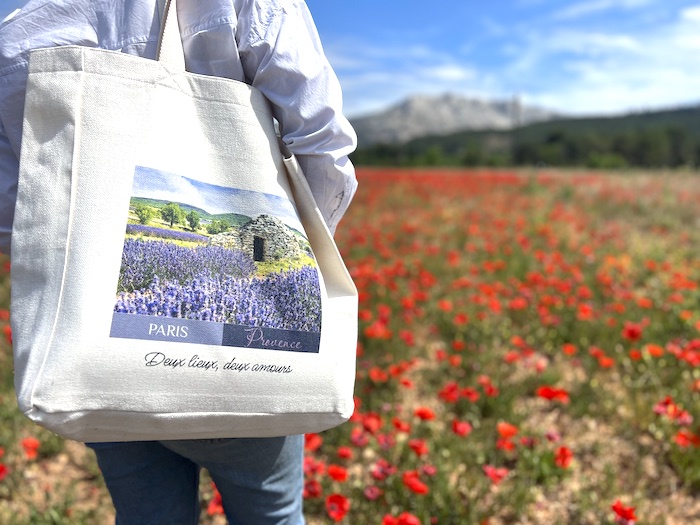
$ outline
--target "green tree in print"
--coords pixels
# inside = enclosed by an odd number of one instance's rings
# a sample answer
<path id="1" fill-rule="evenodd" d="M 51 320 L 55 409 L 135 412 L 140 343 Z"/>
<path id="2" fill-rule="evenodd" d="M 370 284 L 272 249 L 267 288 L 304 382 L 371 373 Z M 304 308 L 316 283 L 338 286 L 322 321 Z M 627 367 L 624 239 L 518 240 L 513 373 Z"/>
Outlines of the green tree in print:
<path id="1" fill-rule="evenodd" d="M 150 220 L 154 217 L 155 211 L 150 207 L 146 206 L 142 204 L 135 205 L 134 211 L 137 217 L 138 217 L 139 223 L 143 225 L 147 225 Z"/>
<path id="2" fill-rule="evenodd" d="M 162 219 L 168 222 L 171 227 L 175 224 L 182 223 L 185 219 L 185 212 L 180 208 L 178 204 L 173 203 L 169 203 L 160 210 Z"/>
<path id="3" fill-rule="evenodd" d="M 200 215 L 196 211 L 192 210 L 186 215 L 187 224 L 188 223 L 192 231 L 195 232 L 199 226 L 200 222 Z"/>

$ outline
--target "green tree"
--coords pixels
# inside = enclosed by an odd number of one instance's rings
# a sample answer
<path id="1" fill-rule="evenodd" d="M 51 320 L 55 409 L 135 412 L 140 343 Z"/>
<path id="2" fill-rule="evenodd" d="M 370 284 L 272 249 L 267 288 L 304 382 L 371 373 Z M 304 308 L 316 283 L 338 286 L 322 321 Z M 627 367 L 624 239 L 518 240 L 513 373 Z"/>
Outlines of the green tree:
<path id="1" fill-rule="evenodd" d="M 200 222 L 200 215 L 196 211 L 192 210 L 186 215 L 187 224 L 188 223 L 192 231 L 195 232 L 199 226 Z"/>
<path id="2" fill-rule="evenodd" d="M 228 231 L 231 227 L 229 223 L 223 220 L 215 220 L 206 226 L 206 229 L 209 234 L 215 234 L 222 233 Z"/>
<path id="3" fill-rule="evenodd" d="M 150 207 L 142 204 L 137 204 L 134 208 L 134 212 L 137 216 L 140 224 L 145 225 L 153 218 L 155 214 L 154 210 Z"/>
<path id="4" fill-rule="evenodd" d="M 162 219 L 168 222 L 172 228 L 174 224 L 183 222 L 185 219 L 185 212 L 180 208 L 178 204 L 174 203 L 167 203 L 160 211 Z"/>

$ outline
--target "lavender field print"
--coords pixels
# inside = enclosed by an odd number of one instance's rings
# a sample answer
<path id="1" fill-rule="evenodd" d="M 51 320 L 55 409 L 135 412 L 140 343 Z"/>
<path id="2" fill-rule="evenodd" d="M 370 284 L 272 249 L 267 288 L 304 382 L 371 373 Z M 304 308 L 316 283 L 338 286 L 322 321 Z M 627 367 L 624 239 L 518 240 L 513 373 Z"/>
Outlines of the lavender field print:
<path id="1" fill-rule="evenodd" d="M 114 337 L 302 352 L 318 352 L 321 327 L 321 295 L 318 268 L 308 240 L 292 204 L 287 198 L 260 192 L 212 185 L 189 178 L 144 167 L 137 167 L 135 171 L 110 336 Z"/>

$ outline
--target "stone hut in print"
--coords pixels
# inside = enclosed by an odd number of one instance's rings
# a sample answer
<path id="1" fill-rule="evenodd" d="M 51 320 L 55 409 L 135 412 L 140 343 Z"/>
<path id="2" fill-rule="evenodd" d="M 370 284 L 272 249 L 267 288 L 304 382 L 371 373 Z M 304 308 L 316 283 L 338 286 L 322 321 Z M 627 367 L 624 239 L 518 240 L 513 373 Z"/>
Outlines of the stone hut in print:
<path id="1" fill-rule="evenodd" d="M 210 240 L 210 244 L 221 246 L 232 249 L 238 249 L 250 254 L 256 262 L 266 262 L 284 259 L 296 259 L 302 256 L 305 250 L 302 244 L 302 238 L 295 234 L 294 231 L 276 217 L 267 215 L 259 215 L 258 217 L 249 221 L 238 229 L 213 236 Z"/>

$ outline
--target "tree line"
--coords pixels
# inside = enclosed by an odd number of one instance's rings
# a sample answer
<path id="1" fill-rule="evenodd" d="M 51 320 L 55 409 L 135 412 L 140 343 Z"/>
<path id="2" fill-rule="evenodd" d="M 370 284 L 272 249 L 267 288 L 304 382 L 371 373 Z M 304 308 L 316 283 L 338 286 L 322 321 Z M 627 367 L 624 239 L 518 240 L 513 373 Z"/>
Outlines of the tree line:
<path id="1" fill-rule="evenodd" d="M 159 214 L 161 219 L 169 224 L 171 228 L 178 224 L 187 224 L 192 232 L 196 232 L 200 227 L 200 223 L 202 219 L 199 213 L 193 209 L 187 212 L 181 208 L 178 204 L 170 202 L 158 210 L 140 203 L 134 206 L 134 212 L 137 217 L 140 224 L 146 225 Z M 214 220 L 207 223 L 205 226 L 207 233 L 212 234 L 222 233 L 230 230 L 231 226 L 226 220 Z"/>
<path id="2" fill-rule="evenodd" d="M 538 131 L 525 128 L 512 131 L 486 132 L 467 132 L 444 137 L 432 137 L 415 140 L 405 144 L 380 144 L 358 149 L 351 157 L 355 165 L 404 166 L 543 166 L 582 167 L 609 169 L 633 167 L 638 168 L 661 168 L 700 167 L 700 136 L 681 126 L 669 126 L 608 131 L 586 129 L 578 130 L 569 126 L 557 127 L 555 123 L 550 123 L 547 129 Z"/>

